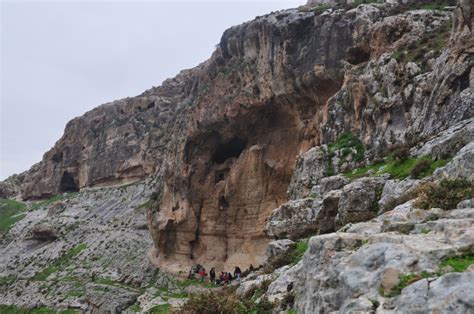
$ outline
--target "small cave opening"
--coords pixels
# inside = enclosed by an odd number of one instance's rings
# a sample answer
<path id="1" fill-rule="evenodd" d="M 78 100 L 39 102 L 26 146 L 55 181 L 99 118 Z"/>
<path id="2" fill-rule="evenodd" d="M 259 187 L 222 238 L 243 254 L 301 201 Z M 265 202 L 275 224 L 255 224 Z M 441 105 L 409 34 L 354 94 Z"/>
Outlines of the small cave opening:
<path id="1" fill-rule="evenodd" d="M 163 248 L 162 253 L 166 256 L 168 256 L 174 252 L 175 248 L 176 241 L 177 235 L 177 230 L 176 225 L 174 220 L 168 220 L 166 224 L 165 228 L 162 232 L 162 236 L 160 240 L 160 247 Z"/>
<path id="2" fill-rule="evenodd" d="M 63 152 L 61 151 L 62 152 L 58 152 L 53 155 L 51 159 L 53 162 L 58 163 L 62 161 L 63 157 Z"/>
<path id="3" fill-rule="evenodd" d="M 223 170 L 218 170 L 215 172 L 214 183 L 217 184 L 219 182 L 224 181 L 227 176 L 229 169 L 225 169 Z"/>
<path id="4" fill-rule="evenodd" d="M 229 203 L 225 197 L 223 196 L 222 195 L 219 199 L 218 204 L 219 210 L 225 210 L 229 208 Z"/>
<path id="5" fill-rule="evenodd" d="M 367 62 L 370 58 L 370 53 L 359 47 L 351 47 L 347 52 L 347 60 L 350 64 L 355 65 L 362 64 L 360 63 Z"/>
<path id="6" fill-rule="evenodd" d="M 63 174 L 63 175 L 60 182 L 60 192 L 64 193 L 65 192 L 78 192 L 79 190 L 79 188 L 77 184 L 74 179 L 73 175 L 66 171 Z"/>
<path id="7" fill-rule="evenodd" d="M 218 146 L 214 153 L 212 158 L 213 162 L 220 164 L 224 163 L 224 162 L 230 158 L 238 158 L 247 145 L 246 141 L 239 138 L 233 138 L 233 139 L 225 143 Z"/>

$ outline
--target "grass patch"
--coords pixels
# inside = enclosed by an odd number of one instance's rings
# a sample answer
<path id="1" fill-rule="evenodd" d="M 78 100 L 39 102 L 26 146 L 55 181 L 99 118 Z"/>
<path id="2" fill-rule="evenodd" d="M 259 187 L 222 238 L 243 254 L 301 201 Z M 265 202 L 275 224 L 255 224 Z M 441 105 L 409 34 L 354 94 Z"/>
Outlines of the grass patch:
<path id="1" fill-rule="evenodd" d="M 24 213 L 27 209 L 26 204 L 14 200 L 8 199 L 0 199 L 0 233 L 7 233 L 15 223 L 19 221 L 24 218 L 26 214 Z"/>
<path id="2" fill-rule="evenodd" d="M 58 271 L 59 269 L 58 267 L 54 266 L 48 266 L 41 271 L 35 275 L 34 280 L 39 281 L 44 281 L 52 274 Z"/>
<path id="3" fill-rule="evenodd" d="M 392 162 L 394 161 L 389 162 L 383 170 L 384 173 L 389 173 L 393 178 L 402 179 L 407 177 L 410 176 L 412 169 L 415 165 L 417 163 L 417 159 L 415 158 L 408 158 L 400 162 Z"/>
<path id="4" fill-rule="evenodd" d="M 417 201 L 413 205 L 423 209 L 440 208 L 447 210 L 456 208 L 457 204 L 466 199 L 474 198 L 474 187 L 473 183 L 466 180 L 448 180 L 444 179 L 437 183 L 427 183 L 418 188 L 415 193 L 418 197 Z"/>
<path id="5" fill-rule="evenodd" d="M 20 308 L 14 305 L 4 305 L 0 304 L 0 313 L 17 314 L 69 314 L 76 313 L 76 311 L 72 310 L 72 309 L 56 311 L 47 307 L 38 307 L 31 309 L 26 309 Z"/>
<path id="6" fill-rule="evenodd" d="M 407 274 L 400 274 L 399 277 L 399 282 L 397 286 L 392 289 L 394 290 L 389 291 L 385 291 L 382 286 L 379 288 L 379 292 L 382 296 L 387 297 L 393 297 L 399 295 L 400 295 L 401 291 L 407 286 L 421 279 L 426 278 L 419 274 L 411 273 Z M 423 275 L 425 275 L 429 278 L 428 273 L 424 272 L 423 271 Z"/>
<path id="7" fill-rule="evenodd" d="M 107 285 L 115 285 L 118 283 L 110 279 L 106 278 L 96 278 L 94 281 L 95 283 Z"/>
<path id="8" fill-rule="evenodd" d="M 382 286 L 378 289 L 381 296 L 388 297 L 393 297 L 401 294 L 402 290 L 409 285 L 419 280 L 424 279 L 441 276 L 443 271 L 439 271 L 436 273 L 432 273 L 425 271 L 423 271 L 418 274 L 416 273 L 403 274 L 399 275 L 399 282 L 397 286 L 393 290 L 389 291 L 385 291 Z M 460 256 L 455 256 L 446 258 L 441 262 L 440 267 L 441 270 L 446 267 L 451 266 L 454 272 L 464 272 L 470 265 L 474 264 L 474 252 L 470 252 Z"/>
<path id="9" fill-rule="evenodd" d="M 211 288 L 215 287 L 214 285 L 209 282 L 205 281 L 206 280 L 202 281 L 199 279 L 187 279 L 183 280 L 178 280 L 177 279 L 176 284 L 179 288 L 183 289 L 190 286 L 202 286 L 207 288 Z"/>
<path id="10" fill-rule="evenodd" d="M 474 264 L 474 252 L 470 252 L 461 256 L 457 256 L 449 257 L 443 260 L 440 265 L 442 268 L 448 266 L 452 267 L 455 272 L 464 272 L 470 265 Z"/>
<path id="11" fill-rule="evenodd" d="M 73 298 L 78 298 L 82 297 L 85 293 L 85 289 L 76 289 L 68 291 L 64 294 L 65 299 L 66 298 L 70 297 Z"/>
<path id="12" fill-rule="evenodd" d="M 313 12 L 318 15 L 322 13 L 326 10 L 332 8 L 333 6 L 329 4 L 321 4 L 319 5 L 314 6 L 308 5 L 303 5 L 298 7 L 298 11 L 301 12 L 308 13 Z"/>
<path id="13" fill-rule="evenodd" d="M 140 313 L 142 311 L 139 303 L 137 303 L 133 304 L 133 305 L 129 307 L 129 311 L 130 309 L 131 311 Z"/>
<path id="14" fill-rule="evenodd" d="M 294 250 L 292 253 L 291 258 L 292 263 L 295 264 L 299 262 L 302 258 L 304 254 L 307 250 L 309 246 L 309 239 L 304 239 L 299 241 L 298 241 Z"/>
<path id="15" fill-rule="evenodd" d="M 363 160 L 365 151 L 365 149 L 361 141 L 354 135 L 350 133 L 342 133 L 335 142 L 329 144 L 328 146 L 329 154 L 332 155 L 337 151 L 341 151 L 341 164 L 346 161 L 346 158 L 355 151 L 355 154 L 353 154 L 353 161 L 357 162 Z"/>
<path id="16" fill-rule="evenodd" d="M 392 57 L 399 62 L 414 62 L 421 66 L 422 69 L 426 67 L 426 60 L 424 60 L 425 54 L 433 50 L 437 57 L 441 52 L 447 45 L 450 35 L 451 27 L 452 23 L 450 21 L 444 23 L 440 28 L 433 32 L 426 34 L 418 41 L 414 43 L 407 47 L 402 47 L 396 50 L 392 53 Z M 431 7 L 433 8 L 437 6 L 434 4 L 425 4 Z"/>
<path id="17" fill-rule="evenodd" d="M 410 157 L 402 157 L 391 154 L 385 161 L 372 164 L 344 173 L 347 178 L 351 180 L 367 176 L 368 172 L 372 171 L 377 175 L 387 173 L 393 178 L 400 179 L 406 178 L 410 176 L 415 179 L 418 179 L 430 176 L 436 169 L 445 165 L 450 161 L 448 160 L 434 160 L 429 156 L 424 156 L 416 158 Z"/>
<path id="18" fill-rule="evenodd" d="M 9 285 L 15 281 L 17 277 L 14 275 L 10 275 L 5 277 L 0 277 L 0 286 L 5 285 Z"/>
<path id="19" fill-rule="evenodd" d="M 45 207 L 47 207 L 52 204 L 58 201 L 59 201 L 72 198 L 78 195 L 80 193 L 78 192 L 72 192 L 68 193 L 65 193 L 52 196 L 49 198 L 45 200 L 36 202 L 31 206 L 30 210 L 36 210 Z"/>
<path id="20" fill-rule="evenodd" d="M 39 281 L 44 281 L 53 273 L 66 268 L 70 263 L 71 259 L 76 256 L 83 251 L 86 247 L 86 243 L 81 243 L 64 254 L 50 266 L 47 267 L 35 275 L 34 280 Z"/>
<path id="21" fill-rule="evenodd" d="M 148 200 L 148 201 L 138 206 L 133 210 L 136 212 L 140 212 L 150 207 L 151 203 L 151 200 Z"/>
<path id="22" fill-rule="evenodd" d="M 379 163 L 370 164 L 366 166 L 355 169 L 352 171 L 346 172 L 345 171 L 344 176 L 351 180 L 357 179 L 366 176 L 370 170 L 377 174 L 381 167 L 385 166 L 387 164 L 384 162 L 377 162 Z"/>
<path id="23" fill-rule="evenodd" d="M 170 305 L 168 304 L 161 304 L 163 305 L 158 305 L 151 308 L 147 313 L 154 314 L 166 314 L 171 313 L 170 309 Z"/>

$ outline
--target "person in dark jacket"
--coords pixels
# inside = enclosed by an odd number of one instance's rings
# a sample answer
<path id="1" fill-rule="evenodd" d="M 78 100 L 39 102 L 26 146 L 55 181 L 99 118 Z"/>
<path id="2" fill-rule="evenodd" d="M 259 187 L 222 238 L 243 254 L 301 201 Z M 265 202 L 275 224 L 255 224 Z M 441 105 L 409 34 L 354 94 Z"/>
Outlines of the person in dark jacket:
<path id="1" fill-rule="evenodd" d="M 213 283 L 214 284 L 216 280 L 216 276 L 215 269 L 212 267 L 209 274 L 210 275 L 210 279 L 211 283 Z"/>
<path id="2" fill-rule="evenodd" d="M 241 276 L 242 272 L 239 266 L 236 266 L 234 270 L 234 277 L 238 280 L 236 281 L 240 281 Z"/>

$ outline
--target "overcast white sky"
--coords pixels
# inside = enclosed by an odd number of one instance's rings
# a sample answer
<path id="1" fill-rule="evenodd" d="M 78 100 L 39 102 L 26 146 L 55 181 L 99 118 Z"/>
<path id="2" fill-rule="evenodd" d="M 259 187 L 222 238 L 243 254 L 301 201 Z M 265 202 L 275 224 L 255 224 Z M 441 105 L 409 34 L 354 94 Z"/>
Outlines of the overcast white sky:
<path id="1" fill-rule="evenodd" d="M 173 76 L 183 69 L 193 67 L 208 58 L 226 28 L 276 10 L 294 7 L 304 4 L 306 0 L 181 1 L 17 1 L 1 0 L 1 39 L 0 92 L 1 96 L 0 127 L 0 180 L 25 170 L 42 158 L 43 153 L 50 149 L 62 134 L 67 121 L 103 103 L 129 96 L 134 96 L 151 87 L 160 85 L 163 80 Z"/>

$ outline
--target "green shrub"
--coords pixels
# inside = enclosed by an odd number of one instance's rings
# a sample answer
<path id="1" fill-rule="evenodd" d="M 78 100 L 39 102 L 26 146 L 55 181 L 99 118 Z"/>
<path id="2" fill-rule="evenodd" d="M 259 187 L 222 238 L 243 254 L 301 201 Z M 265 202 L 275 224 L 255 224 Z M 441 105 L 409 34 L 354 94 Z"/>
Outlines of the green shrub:
<path id="1" fill-rule="evenodd" d="M 404 146 L 399 146 L 401 147 L 397 147 L 392 151 L 391 155 L 391 159 L 392 157 L 394 163 L 399 164 L 409 158 L 409 148 Z"/>
<path id="2" fill-rule="evenodd" d="M 187 301 L 181 307 L 177 312 L 178 313 L 213 314 L 230 313 L 271 313 L 273 306 L 266 300 L 261 300 L 260 302 L 256 303 L 254 299 L 242 298 L 238 297 L 234 292 L 228 289 L 217 292 L 213 292 L 191 295 Z"/>
<path id="3" fill-rule="evenodd" d="M 157 200 L 158 200 L 159 196 L 159 193 L 155 191 L 155 192 L 152 193 L 150 197 L 150 200 L 153 202 Z"/>
<path id="4" fill-rule="evenodd" d="M 291 291 L 287 293 L 280 302 L 280 306 L 282 309 L 291 309 L 294 305 L 295 299 L 295 295 L 294 291 Z M 293 313 L 297 313 L 295 312 L 291 312 L 295 310 L 289 310 L 288 313 L 288 314 Z"/>
<path id="5" fill-rule="evenodd" d="M 334 156 L 335 152 L 340 150 L 340 160 L 339 165 L 343 164 L 346 160 L 348 156 L 352 154 L 353 159 L 352 160 L 356 162 L 362 161 L 364 158 L 365 148 L 362 142 L 354 135 L 350 133 L 344 133 L 339 136 L 335 142 L 328 144 L 328 152 L 330 159 Z M 355 150 L 355 153 L 352 152 Z"/>
<path id="6" fill-rule="evenodd" d="M 252 287 L 253 288 L 249 289 L 243 297 L 245 299 L 255 299 L 259 298 L 264 294 L 267 292 L 269 286 L 272 282 L 272 280 L 268 279 L 263 281 L 262 281 L 260 285 Z"/>
<path id="7" fill-rule="evenodd" d="M 430 169 L 431 163 L 430 161 L 426 159 L 422 159 L 417 161 L 411 170 L 410 174 L 412 178 L 417 179 L 423 177 L 423 173 L 425 173 Z"/>
<path id="8" fill-rule="evenodd" d="M 418 197 L 418 198 L 414 205 L 417 207 L 424 209 L 437 208 L 441 208 L 447 210 L 456 208 L 457 204 L 463 200 L 473 198 L 474 196 L 474 187 L 472 183 L 466 180 L 450 180 L 444 179 L 437 183 L 427 183 L 418 188 L 415 193 Z"/>

